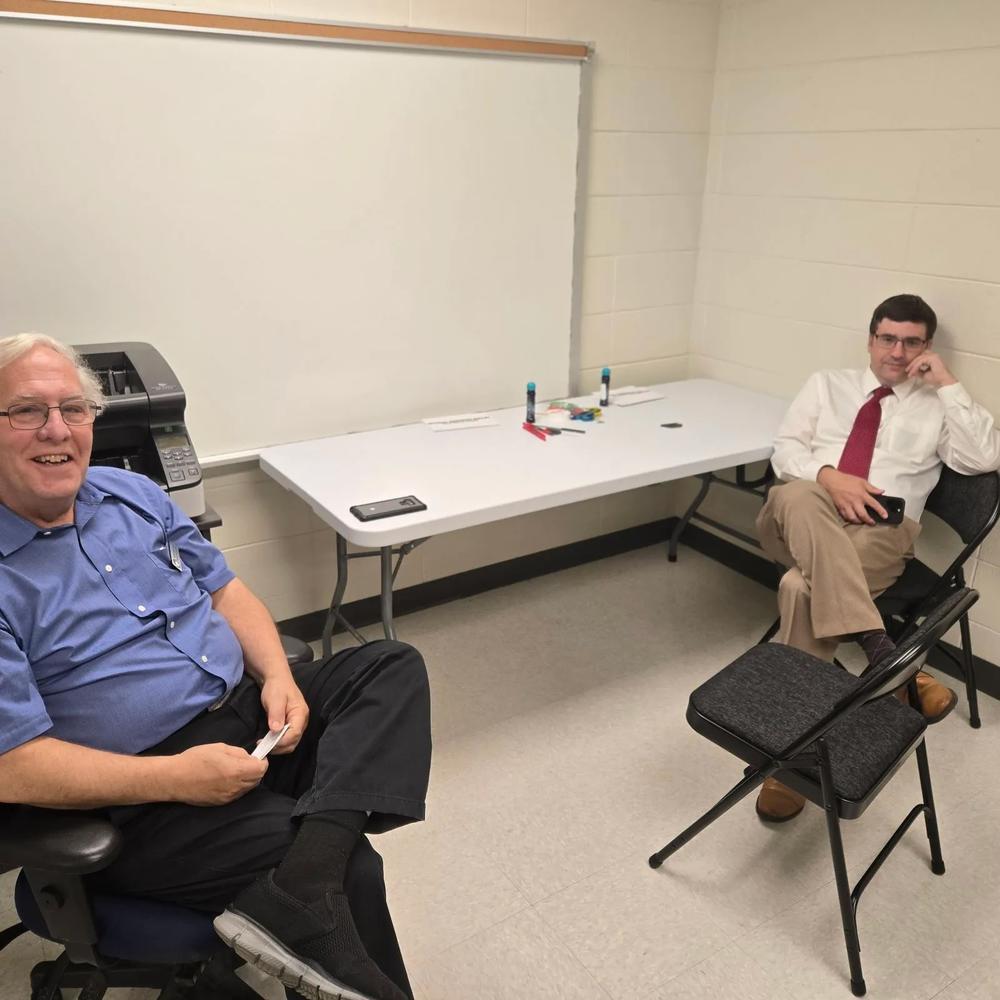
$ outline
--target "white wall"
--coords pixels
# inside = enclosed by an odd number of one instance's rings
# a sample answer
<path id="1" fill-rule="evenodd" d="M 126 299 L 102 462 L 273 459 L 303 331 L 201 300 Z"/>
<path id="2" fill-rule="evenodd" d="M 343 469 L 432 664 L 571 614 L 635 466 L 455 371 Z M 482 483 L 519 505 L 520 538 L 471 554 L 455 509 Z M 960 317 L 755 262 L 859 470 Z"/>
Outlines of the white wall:
<path id="1" fill-rule="evenodd" d="M 691 340 L 691 372 L 792 395 L 811 371 L 821 367 L 864 367 L 867 321 L 875 305 L 890 294 L 911 290 L 926 297 L 942 320 L 936 346 L 974 397 L 1000 416 L 1000 102 L 1000 4 L 971 0 L 880 0 L 726 0 L 722 6 L 711 138 Z M 971 576 L 982 597 L 972 613 L 975 651 L 1000 664 L 1000 534 L 993 534 Z M 919 551 L 939 563 L 942 536 L 931 529 Z M 754 510 L 743 506 L 744 523 Z"/>
<path id="2" fill-rule="evenodd" d="M 581 233 L 585 251 L 580 367 L 573 377 L 584 389 L 596 385 L 602 365 L 612 365 L 616 383 L 661 381 L 685 377 L 718 25 L 718 0 L 320 0 L 207 0 L 203 3 L 184 1 L 184 9 L 262 12 L 276 15 L 592 41 L 596 46 L 587 132 L 586 221 Z M 310 511 L 255 468 L 210 473 L 207 483 L 209 501 L 224 516 L 224 526 L 214 535 L 235 570 L 259 593 L 279 620 L 325 607 L 333 587 L 333 535 Z M 404 586 L 668 516 L 676 511 L 675 490 L 661 486 L 433 539 L 407 557 L 399 582 Z M 373 560 L 353 563 L 348 601 L 377 592 L 376 567 Z"/>

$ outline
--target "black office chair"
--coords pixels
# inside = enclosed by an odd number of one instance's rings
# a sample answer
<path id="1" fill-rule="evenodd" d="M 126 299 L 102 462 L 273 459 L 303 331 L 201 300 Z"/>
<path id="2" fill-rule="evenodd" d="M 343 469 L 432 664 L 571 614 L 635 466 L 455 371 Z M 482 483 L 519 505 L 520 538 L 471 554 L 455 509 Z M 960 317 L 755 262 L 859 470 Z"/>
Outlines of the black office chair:
<path id="1" fill-rule="evenodd" d="M 900 578 L 874 602 L 882 618 L 887 632 L 898 644 L 916 629 L 919 621 L 946 597 L 965 586 L 964 565 L 989 534 L 1000 517 L 1000 474 L 995 472 L 968 476 L 957 473 L 945 466 L 935 488 L 927 499 L 926 508 L 952 529 L 965 545 L 940 576 L 918 558 L 909 560 Z M 963 614 L 959 621 L 962 643 L 961 660 L 942 645 L 939 649 L 957 666 L 965 683 L 972 728 L 980 728 L 975 668 L 968 617 Z M 777 618 L 759 641 L 766 644 L 777 632 L 781 622 Z"/>
<path id="2" fill-rule="evenodd" d="M 251 1000 L 258 995 L 234 974 L 241 963 L 215 934 L 210 914 L 167 902 L 88 891 L 83 877 L 109 866 L 121 849 L 121 836 L 111 822 L 86 812 L 54 810 L 23 806 L 0 806 L 0 873 L 22 868 L 13 892 L 20 923 L 0 932 L 0 951 L 27 930 L 65 946 L 58 959 L 37 964 L 31 972 L 31 1000 L 60 1000 L 63 988 L 80 988 L 80 1000 L 100 1000 L 111 987 L 158 988 L 161 1000 Z M 314 653 L 303 641 L 282 635 L 282 643 L 290 665 L 311 662 Z"/>
<path id="3" fill-rule="evenodd" d="M 0 814 L 0 872 L 24 866 L 15 884 L 15 907 L 22 921 L 0 934 L 0 949 L 28 930 L 66 946 L 57 960 L 37 963 L 30 973 L 31 1000 L 60 1000 L 63 988 L 79 988 L 85 1000 L 99 1000 L 110 987 L 158 988 L 162 1000 L 179 1000 L 183 997 L 237 998 L 241 983 L 221 941 L 214 936 L 210 915 L 169 903 L 88 892 L 83 877 L 108 865 L 121 849 L 120 833 L 106 820 L 86 813 L 22 807 L 2 807 Z M 226 982 L 230 976 L 235 988 L 209 989 L 209 980 Z M 209 965 L 211 969 L 195 991 L 195 983 Z"/>
<path id="4" fill-rule="evenodd" d="M 781 644 L 756 645 L 695 690 L 690 698 L 686 719 L 697 732 L 749 764 L 742 779 L 704 815 L 648 860 L 653 869 L 773 775 L 825 810 L 854 996 L 867 992 L 861 968 L 856 909 L 862 893 L 918 815 L 924 816 L 933 873 L 944 874 L 924 738 L 924 717 L 888 693 L 908 682 L 915 698 L 914 679 L 923 655 L 978 599 L 977 591 L 961 588 L 944 599 L 893 653 L 859 678 L 809 654 Z M 855 885 L 850 890 L 839 821 L 859 817 L 913 751 L 917 759 L 923 801 L 914 806 Z"/>

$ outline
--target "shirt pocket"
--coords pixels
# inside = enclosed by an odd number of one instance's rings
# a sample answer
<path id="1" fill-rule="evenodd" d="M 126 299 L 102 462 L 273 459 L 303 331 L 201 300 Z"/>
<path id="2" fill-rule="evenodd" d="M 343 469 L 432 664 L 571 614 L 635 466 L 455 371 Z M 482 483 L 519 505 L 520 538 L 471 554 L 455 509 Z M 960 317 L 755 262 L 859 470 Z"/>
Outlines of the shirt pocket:
<path id="1" fill-rule="evenodd" d="M 189 599 L 196 600 L 200 595 L 200 591 L 189 568 L 184 564 L 179 571 L 170 563 L 168 549 L 164 547 L 146 553 L 147 560 L 155 569 L 150 574 L 142 573 L 146 578 L 146 582 L 155 588 L 159 588 L 165 583 L 177 593 Z"/>
<path id="2" fill-rule="evenodd" d="M 921 467 L 936 456 L 940 435 L 940 425 L 923 421 L 895 420 L 887 429 L 884 446 L 899 463 Z"/>

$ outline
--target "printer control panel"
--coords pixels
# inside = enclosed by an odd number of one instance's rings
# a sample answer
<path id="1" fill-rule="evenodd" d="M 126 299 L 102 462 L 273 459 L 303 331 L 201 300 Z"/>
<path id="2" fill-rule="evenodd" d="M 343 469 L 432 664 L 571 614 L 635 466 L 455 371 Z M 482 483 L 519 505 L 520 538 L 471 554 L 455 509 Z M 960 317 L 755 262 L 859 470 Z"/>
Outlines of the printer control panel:
<path id="1" fill-rule="evenodd" d="M 201 469 L 195 452 L 189 437 L 182 428 L 166 427 L 159 431 L 154 431 L 154 437 L 167 479 L 169 487 L 173 488 L 197 484 L 201 479 Z"/>

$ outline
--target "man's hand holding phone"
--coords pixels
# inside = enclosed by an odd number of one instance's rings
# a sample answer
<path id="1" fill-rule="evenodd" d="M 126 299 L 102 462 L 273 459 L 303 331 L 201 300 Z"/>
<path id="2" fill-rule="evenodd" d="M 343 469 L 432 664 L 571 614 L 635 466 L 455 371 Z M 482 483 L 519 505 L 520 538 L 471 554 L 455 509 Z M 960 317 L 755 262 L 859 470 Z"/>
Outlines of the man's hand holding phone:
<path id="1" fill-rule="evenodd" d="M 817 481 L 830 495 L 838 512 L 845 521 L 856 524 L 899 523 L 902 519 L 902 502 L 894 498 L 886 498 L 897 502 L 892 505 L 895 509 L 892 515 L 880 499 L 884 491 L 862 478 L 841 472 L 831 466 L 824 466 L 817 476 Z"/>

